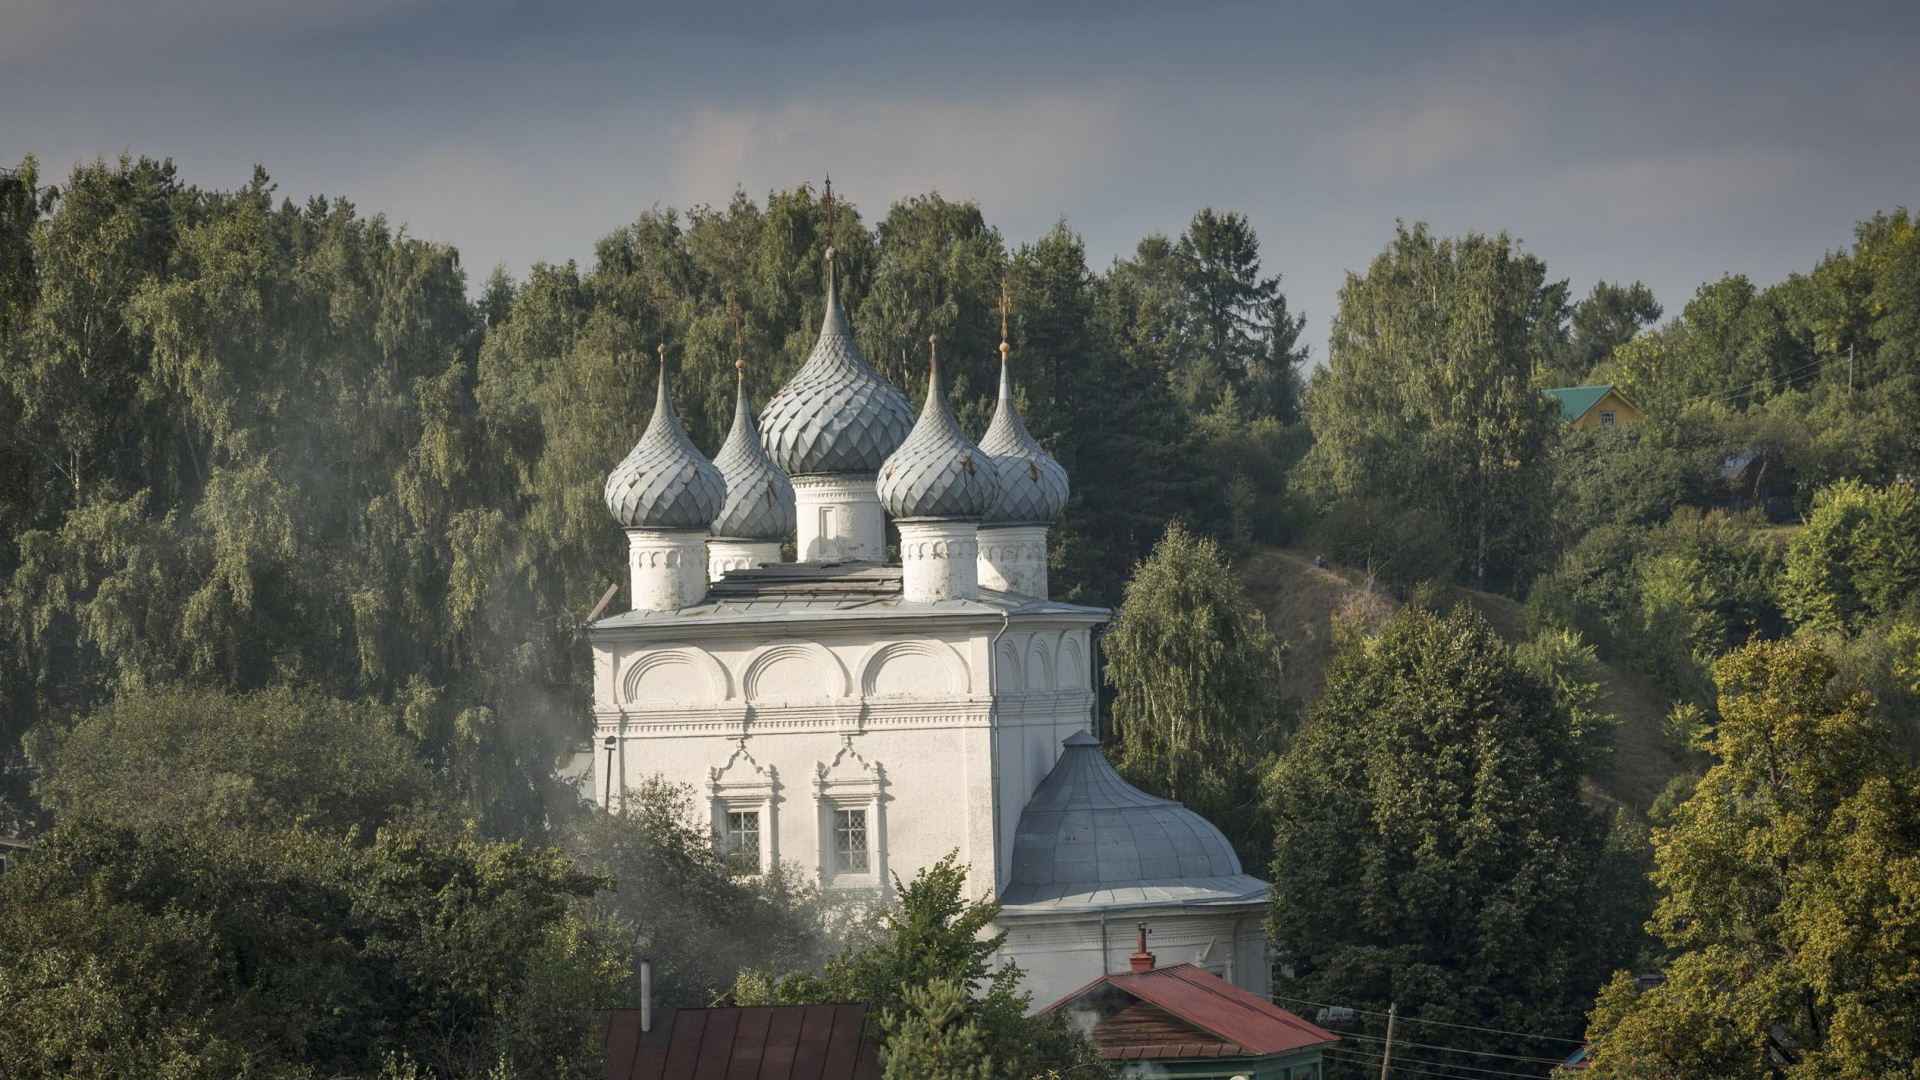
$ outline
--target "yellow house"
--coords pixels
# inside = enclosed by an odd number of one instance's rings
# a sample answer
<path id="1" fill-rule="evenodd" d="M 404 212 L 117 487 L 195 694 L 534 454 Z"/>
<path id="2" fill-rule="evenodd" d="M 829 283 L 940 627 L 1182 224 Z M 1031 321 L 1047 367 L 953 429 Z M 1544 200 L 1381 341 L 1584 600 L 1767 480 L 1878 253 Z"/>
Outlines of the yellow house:
<path id="1" fill-rule="evenodd" d="M 1592 386 L 1549 389 L 1544 392 L 1559 404 L 1561 420 L 1576 429 L 1583 430 L 1635 423 L 1641 419 L 1641 411 L 1612 385 Z"/>

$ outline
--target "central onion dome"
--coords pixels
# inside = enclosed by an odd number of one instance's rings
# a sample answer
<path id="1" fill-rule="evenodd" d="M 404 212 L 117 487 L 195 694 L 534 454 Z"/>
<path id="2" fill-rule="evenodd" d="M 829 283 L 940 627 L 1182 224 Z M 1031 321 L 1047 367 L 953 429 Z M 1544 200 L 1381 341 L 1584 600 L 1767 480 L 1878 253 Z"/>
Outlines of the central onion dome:
<path id="1" fill-rule="evenodd" d="M 742 373 L 739 378 L 733 426 L 713 462 L 725 480 L 725 500 L 722 508 L 708 529 L 711 535 L 721 538 L 749 540 L 781 540 L 796 529 L 795 493 L 789 478 L 768 458 L 757 436 Z"/>
<path id="2" fill-rule="evenodd" d="M 930 357 L 930 375 L 926 402 L 911 432 L 883 466 L 876 485 L 882 505 L 896 520 L 922 518 L 979 519 L 993 503 L 998 486 L 991 460 L 964 434 L 948 405 L 936 354 Z M 930 351 L 936 339 L 930 339 Z"/>
<path id="3" fill-rule="evenodd" d="M 720 471 L 697 449 L 680 424 L 672 406 L 663 345 L 655 409 L 647 429 L 630 452 L 610 473 L 604 489 L 604 501 L 619 524 L 631 529 L 706 529 L 719 513 L 727 492 Z"/>
<path id="4" fill-rule="evenodd" d="M 874 474 L 908 434 L 915 421 L 906 397 L 871 367 L 856 347 L 838 298 L 833 267 L 834 251 L 827 249 L 829 277 L 825 313 L 819 337 L 805 364 L 767 404 L 761 423 L 761 438 L 772 460 L 790 476 L 817 474 Z"/>
<path id="5" fill-rule="evenodd" d="M 1043 525 L 1058 522 L 1069 496 L 1067 471 L 1039 445 L 1024 426 L 1014 400 L 1008 364 L 1009 344 L 1002 338 L 999 398 L 996 412 L 978 447 L 993 460 L 999 487 L 997 498 L 982 519 L 982 525 Z"/>
<path id="6" fill-rule="evenodd" d="M 1097 740 L 1083 729 L 1064 739 L 1061 757 L 1026 805 L 1016 827 L 1009 884 L 1000 899 L 1008 904 L 1079 900 L 1108 894 L 1201 903 L 1264 895 L 1265 883 L 1246 875 L 1228 840 L 1212 823 L 1177 802 L 1148 795 L 1125 782 L 1107 761 Z"/>

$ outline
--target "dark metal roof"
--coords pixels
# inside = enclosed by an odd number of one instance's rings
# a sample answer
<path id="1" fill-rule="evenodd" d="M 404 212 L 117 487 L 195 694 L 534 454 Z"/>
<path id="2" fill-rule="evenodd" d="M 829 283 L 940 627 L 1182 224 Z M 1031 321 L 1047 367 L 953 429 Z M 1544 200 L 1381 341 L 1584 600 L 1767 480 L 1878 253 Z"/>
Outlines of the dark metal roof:
<path id="1" fill-rule="evenodd" d="M 608 475 L 603 494 L 606 505 L 620 524 L 629 528 L 666 529 L 706 529 L 721 510 L 726 494 L 725 482 L 719 470 L 695 446 L 678 421 L 671 402 L 669 380 L 663 358 L 660 372 L 654 413 L 643 435 L 626 457 Z"/>
<path id="2" fill-rule="evenodd" d="M 896 519 L 933 518 L 978 519 L 993 505 L 998 489 L 997 473 L 991 459 L 963 433 L 945 398 L 944 381 L 936 359 L 931 362 L 926 400 L 910 434 L 882 465 L 876 488 L 883 507 Z"/>
<path id="3" fill-rule="evenodd" d="M 1263 897 L 1266 884 L 1245 874 L 1232 847 L 1217 827 L 1176 801 L 1151 796 L 1128 784 L 1108 763 L 1097 740 L 1082 729 L 1063 741 L 1063 753 L 1024 808 L 1016 828 L 1009 883 L 999 900 L 1012 907 L 1118 891 L 1112 902 L 1238 901 Z"/>
<path id="4" fill-rule="evenodd" d="M 998 407 L 978 447 L 993 460 L 999 487 L 994 503 L 983 518 L 983 524 L 1051 524 L 1059 519 L 1069 498 L 1068 478 L 1065 469 L 1037 443 L 1019 417 L 1003 346 Z"/>
<path id="5" fill-rule="evenodd" d="M 1114 1059 L 1260 1056 L 1332 1045 L 1339 1036 L 1189 963 L 1144 971 L 1108 974 L 1048 1006 L 1044 1011 L 1093 1009 L 1101 1015 L 1089 1036 L 1106 1057 Z M 1113 1020 L 1126 1016 L 1125 999 L 1146 1002 L 1181 1023 L 1166 1026 L 1171 1040 L 1164 1043 L 1124 1037 L 1133 1030 L 1124 1024 L 1113 1024 L 1106 1040 L 1101 1034 Z M 1192 1027 L 1213 1037 L 1207 1043 L 1196 1042 L 1178 1027 Z"/>
<path id="6" fill-rule="evenodd" d="M 805 364 L 768 402 L 761 417 L 760 437 L 771 459 L 790 476 L 814 474 L 874 474 L 909 434 L 915 416 L 905 396 L 869 365 L 854 342 L 838 297 L 829 254 L 829 275 L 826 310 L 819 337 Z"/>
<path id="7" fill-rule="evenodd" d="M 608 1080 L 868 1080 L 881 1080 L 875 1036 L 867 1030 L 867 1004 L 691 1009 L 656 1013 L 652 1031 L 641 1033 L 639 1010 L 616 1010 L 603 1015 L 600 1032 Z"/>
<path id="8" fill-rule="evenodd" d="M 741 379 L 737 386 L 735 415 L 732 429 L 713 461 L 725 481 L 726 493 L 723 507 L 708 529 L 716 537 L 761 540 L 781 540 L 796 527 L 796 497 L 789 478 L 768 458 L 759 440 L 744 383 Z"/>

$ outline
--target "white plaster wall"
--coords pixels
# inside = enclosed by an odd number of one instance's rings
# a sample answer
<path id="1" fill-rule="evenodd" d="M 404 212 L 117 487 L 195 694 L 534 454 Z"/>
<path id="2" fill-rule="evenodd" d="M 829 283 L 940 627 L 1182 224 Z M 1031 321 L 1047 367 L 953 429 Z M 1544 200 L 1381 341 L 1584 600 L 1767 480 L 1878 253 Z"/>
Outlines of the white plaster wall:
<path id="1" fill-rule="evenodd" d="M 1111 911 L 1106 918 L 1104 967 L 1102 960 L 1102 922 L 1099 913 L 1004 918 L 999 926 L 1008 932 L 999 957 L 1020 965 L 1036 1011 L 1106 974 L 1129 971 L 1129 957 L 1136 949 L 1139 923 L 1149 925 L 1148 950 L 1156 955 L 1156 967 L 1191 962 L 1249 991 L 1265 997 L 1271 991 L 1262 903 L 1210 909 Z"/>
<path id="2" fill-rule="evenodd" d="M 697 804 L 717 817 L 722 801 L 753 809 L 763 797 L 763 850 L 772 858 L 823 874 L 829 886 L 881 889 L 956 851 L 971 870 L 970 892 L 979 897 L 998 895 L 1021 808 L 1058 756 L 1060 740 L 1088 723 L 1092 699 L 1083 688 L 1061 691 L 1052 661 L 1021 664 L 1018 680 L 989 666 L 996 634 L 1010 657 L 1037 647 L 1047 657 L 1057 654 L 1063 633 L 1085 641 L 1085 627 L 1022 629 L 1019 622 L 975 619 L 970 627 L 917 623 L 861 631 L 827 624 L 800 635 L 756 623 L 703 631 L 680 640 L 600 640 L 595 648 L 596 770 L 605 765 L 601 739 L 614 734 L 616 791 L 657 775 L 693 787 Z M 869 822 L 874 867 L 864 879 L 833 874 L 832 837 L 822 812 L 825 801 L 851 805 L 844 782 L 859 786 L 864 776 L 879 790 Z M 824 800 L 818 777 L 823 766 L 833 770 Z M 603 773 L 591 789 L 598 799 L 607 790 Z M 669 626 L 646 631 L 654 639 L 673 633 Z M 988 687 L 995 677 L 1008 688 L 996 696 Z"/>

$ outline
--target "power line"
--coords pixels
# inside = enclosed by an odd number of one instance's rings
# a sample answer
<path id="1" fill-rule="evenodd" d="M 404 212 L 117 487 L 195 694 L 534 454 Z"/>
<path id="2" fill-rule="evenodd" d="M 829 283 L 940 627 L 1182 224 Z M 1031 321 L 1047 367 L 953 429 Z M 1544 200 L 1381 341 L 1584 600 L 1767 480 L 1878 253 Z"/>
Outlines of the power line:
<path id="1" fill-rule="evenodd" d="M 1729 401 L 1759 393 L 1769 388 L 1778 381 L 1789 381 L 1797 375 L 1824 366 L 1828 361 L 1821 359 L 1817 359 L 1781 374 L 1770 374 L 1754 381 L 1700 399 L 1708 402 Z"/>
<path id="2" fill-rule="evenodd" d="M 1410 1017 L 1399 1017 L 1402 1021 L 1419 1023 L 1443 1027 L 1506 1035 L 1581 1046 L 1587 1045 L 1585 1040 L 1556 1037 L 1499 1029 Z M 1295 1002 L 1322 1008 L 1350 1008 L 1352 1012 L 1366 1016 L 1386 1017 L 1385 1013 L 1278 995 L 1274 995 L 1276 1000 Z"/>
<path id="3" fill-rule="evenodd" d="M 1397 1059 L 1387 1067 L 1396 1072 L 1407 1072 L 1440 1077 L 1452 1077 L 1456 1080 L 1460 1080 L 1456 1073 L 1462 1072 L 1504 1077 L 1517 1077 L 1523 1080 L 1543 1080 L 1540 1074 L 1488 1069 L 1468 1066 L 1449 1065 L 1420 1059 L 1413 1059 L 1414 1064 L 1433 1066 L 1455 1072 L 1436 1072 L 1429 1069 L 1415 1068 Z M 1351 1055 L 1323 1049 L 1322 1054 L 1336 1059 L 1370 1067 L 1380 1063 L 1380 1058 Z"/>
<path id="4" fill-rule="evenodd" d="M 1426 1044 L 1395 1039 L 1393 1045 L 1455 1053 L 1476 1055 L 1529 1063 L 1560 1064 L 1562 1059 L 1498 1053 L 1490 1051 L 1476 1050 L 1433 1044 Z M 1385 1042 L 1380 1037 L 1359 1033 L 1341 1033 L 1342 1038 L 1362 1039 L 1371 1042 Z"/>

